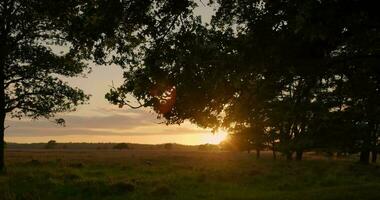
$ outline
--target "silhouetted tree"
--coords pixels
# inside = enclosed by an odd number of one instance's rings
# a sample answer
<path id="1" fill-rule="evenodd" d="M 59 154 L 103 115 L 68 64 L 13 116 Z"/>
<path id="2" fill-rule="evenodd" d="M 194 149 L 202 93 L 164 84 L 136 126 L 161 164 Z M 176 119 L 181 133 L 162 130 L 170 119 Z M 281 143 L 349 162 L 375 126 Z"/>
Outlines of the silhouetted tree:
<path id="1" fill-rule="evenodd" d="M 89 70 L 84 60 L 93 61 L 99 64 L 108 64 L 115 63 L 124 67 L 130 63 L 134 63 L 144 48 L 143 42 L 148 43 L 165 37 L 167 31 L 175 28 L 175 24 L 192 5 L 189 1 L 183 0 L 156 1 L 148 0 L 100 0 L 92 1 L 70 0 L 5 0 L 0 2 L 0 152 L 0 169 L 4 168 L 4 123 L 6 116 L 11 117 L 52 118 L 57 112 L 73 111 L 77 105 L 85 103 L 89 96 L 83 93 L 80 89 L 71 87 L 60 78 L 78 76 Z"/>
<path id="2" fill-rule="evenodd" d="M 71 77 L 76 76 L 86 71 L 87 66 L 81 62 L 74 50 L 68 46 L 62 49 L 63 53 L 53 51 L 54 46 L 61 46 L 70 41 L 67 30 L 63 23 L 67 22 L 67 18 L 71 15 L 75 5 L 71 2 L 59 1 L 55 2 L 47 1 L 27 1 L 8 0 L 0 2 L 0 113 L 0 169 L 4 168 L 4 123 L 7 113 L 11 117 L 20 118 L 24 116 L 36 119 L 42 117 L 48 118 L 53 117 L 56 112 L 73 111 L 76 105 L 83 104 L 89 97 L 80 90 L 70 86 L 58 77 L 67 76 Z"/>
<path id="3" fill-rule="evenodd" d="M 172 150 L 173 148 L 173 144 L 171 143 L 168 143 L 164 144 L 164 149 L 168 150 Z"/>
<path id="4" fill-rule="evenodd" d="M 236 131 L 232 133 L 228 139 L 228 143 L 230 144 L 233 149 L 241 151 L 245 151 L 248 153 L 250 153 L 253 149 L 254 151 L 254 146 L 252 142 L 252 135 L 250 135 L 250 132 L 246 130 L 234 130 Z"/>
<path id="5" fill-rule="evenodd" d="M 113 149 L 123 150 L 124 149 L 130 149 L 129 145 L 126 143 L 121 143 L 114 145 Z"/>
<path id="6" fill-rule="evenodd" d="M 55 140 L 51 140 L 49 141 L 48 141 L 44 148 L 47 149 L 52 149 L 56 147 L 57 146 L 57 142 Z"/>
<path id="7" fill-rule="evenodd" d="M 218 150 L 218 146 L 217 145 L 209 144 L 202 144 L 198 146 L 198 150 L 203 151 L 213 151 Z"/>
<path id="8" fill-rule="evenodd" d="M 107 96 L 108 100 L 121 106 L 129 104 L 125 100 L 126 94 L 132 94 L 138 101 L 140 106 L 152 107 L 169 124 L 181 123 L 188 120 L 201 126 L 216 129 L 222 126 L 231 129 L 238 127 L 253 129 L 251 136 L 259 144 L 268 139 L 269 130 L 278 140 L 277 149 L 285 154 L 289 160 L 295 152 L 297 160 L 301 160 L 304 152 L 313 148 L 326 147 L 348 148 L 351 152 L 357 148 L 361 153 L 361 162 L 368 163 L 371 150 L 375 154 L 379 141 L 378 118 L 379 102 L 379 30 L 379 16 L 374 3 L 369 1 L 344 0 L 332 1 L 299 1 L 295 0 L 277 1 L 262 1 L 217 0 L 217 12 L 213 17 L 211 25 L 205 25 L 196 17 L 185 19 L 183 24 L 170 33 L 159 43 L 152 44 L 147 50 L 140 63 L 125 73 L 126 82 L 120 87 L 112 89 Z M 337 127 L 330 120 L 348 125 L 345 129 Z M 334 134 L 324 134 L 322 130 L 329 131 L 336 130 Z"/>

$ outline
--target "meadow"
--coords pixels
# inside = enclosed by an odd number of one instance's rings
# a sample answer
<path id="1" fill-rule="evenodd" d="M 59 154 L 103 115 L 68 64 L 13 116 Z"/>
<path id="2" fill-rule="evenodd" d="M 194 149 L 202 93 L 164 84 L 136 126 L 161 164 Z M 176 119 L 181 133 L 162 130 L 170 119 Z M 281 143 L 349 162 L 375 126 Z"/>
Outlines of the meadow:
<path id="1" fill-rule="evenodd" d="M 302 199 L 329 200 L 380 199 L 380 165 L 361 165 L 350 159 L 329 159 L 319 156 L 308 155 L 304 161 L 286 161 L 282 159 L 272 160 L 269 152 L 263 154 L 262 158 L 258 160 L 251 154 L 241 152 L 166 150 L 54 150 L 6 150 L 7 173 L 0 176 L 0 199 L 12 200 L 57 199 L 81 200 L 86 199 L 180 199 L 193 200 L 197 199 L 232 200 L 272 200 L 277 199 L 295 200 Z"/>

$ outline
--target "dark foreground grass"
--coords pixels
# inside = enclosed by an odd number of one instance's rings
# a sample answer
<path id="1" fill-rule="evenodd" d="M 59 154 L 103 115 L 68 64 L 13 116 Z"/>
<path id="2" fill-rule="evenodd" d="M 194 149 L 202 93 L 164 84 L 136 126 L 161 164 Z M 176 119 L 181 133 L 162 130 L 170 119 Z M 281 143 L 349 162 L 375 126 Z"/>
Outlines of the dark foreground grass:
<path id="1" fill-rule="evenodd" d="M 128 199 L 175 199 L 256 200 L 282 199 L 291 200 L 334 200 L 380 199 L 380 166 L 376 165 L 364 166 L 357 164 L 352 161 L 322 160 L 308 160 L 300 162 L 272 161 L 269 157 L 258 161 L 251 155 L 245 153 L 209 152 L 143 151 L 133 150 L 129 151 L 59 151 L 7 152 L 7 175 L 0 175 L 0 199 L 26 199 L 30 200 L 37 199 Z"/>

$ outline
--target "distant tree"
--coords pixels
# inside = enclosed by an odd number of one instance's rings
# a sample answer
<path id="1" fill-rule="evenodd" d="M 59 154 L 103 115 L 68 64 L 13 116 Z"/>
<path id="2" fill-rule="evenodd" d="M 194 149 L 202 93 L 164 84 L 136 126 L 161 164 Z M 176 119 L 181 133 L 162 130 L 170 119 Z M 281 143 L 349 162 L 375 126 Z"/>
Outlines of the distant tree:
<path id="1" fill-rule="evenodd" d="M 114 144 L 113 149 L 123 150 L 124 149 L 130 149 L 129 145 L 126 143 L 119 143 L 115 145 Z"/>
<path id="2" fill-rule="evenodd" d="M 43 147 L 46 149 L 53 149 L 57 146 L 57 142 L 55 140 L 51 140 L 49 141 L 48 141 L 46 145 Z"/>
<path id="3" fill-rule="evenodd" d="M 173 148 L 173 144 L 171 143 L 168 143 L 164 144 L 164 149 L 168 150 L 172 150 Z"/>
<path id="4" fill-rule="evenodd" d="M 198 150 L 203 151 L 212 151 L 220 149 L 218 147 L 218 145 L 208 144 L 202 144 L 198 146 Z"/>
<path id="5" fill-rule="evenodd" d="M 104 144 L 98 144 L 96 147 L 97 150 L 102 150 L 109 149 L 108 145 Z"/>

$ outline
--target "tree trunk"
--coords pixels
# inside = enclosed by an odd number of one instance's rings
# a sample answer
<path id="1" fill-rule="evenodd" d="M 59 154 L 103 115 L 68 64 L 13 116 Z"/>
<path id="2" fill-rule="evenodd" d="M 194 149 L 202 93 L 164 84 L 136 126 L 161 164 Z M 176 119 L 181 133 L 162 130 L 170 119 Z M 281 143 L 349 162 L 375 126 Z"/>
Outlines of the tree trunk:
<path id="1" fill-rule="evenodd" d="M 296 159 L 297 161 L 301 161 L 303 156 L 303 151 L 301 150 L 297 150 L 296 153 Z"/>
<path id="2" fill-rule="evenodd" d="M 256 159 L 259 159 L 260 157 L 260 149 L 256 149 Z"/>
<path id="3" fill-rule="evenodd" d="M 5 89 L 6 89 L 4 85 L 5 81 L 4 78 L 5 80 L 4 67 L 3 69 L 4 63 L 4 59 L 2 58 L 0 58 L 0 172 L 4 172 L 5 168 L 5 145 L 4 140 L 5 124 L 6 112 L 5 107 L 6 109 L 5 94 Z M 2 51 L 4 47 L 0 47 Z"/>
<path id="4" fill-rule="evenodd" d="M 5 146 L 4 137 L 5 125 L 4 127 L 5 121 L 5 112 L 3 111 L 1 111 L 0 116 L 0 172 L 3 172 L 5 169 Z"/>
<path id="5" fill-rule="evenodd" d="M 277 159 L 276 150 L 276 145 L 275 147 L 276 144 L 274 136 L 273 137 L 271 140 L 272 149 L 271 147 L 272 152 L 273 160 L 276 160 Z"/>
<path id="6" fill-rule="evenodd" d="M 372 163 L 376 163 L 377 159 L 377 154 L 378 154 L 377 150 L 373 150 L 372 153 Z"/>
<path id="7" fill-rule="evenodd" d="M 5 146 L 4 137 L 5 127 L 6 109 L 6 105 L 5 96 L 6 98 L 5 89 L 5 77 L 6 79 L 5 72 L 5 61 L 9 53 L 9 49 L 6 44 L 8 40 L 8 36 L 9 32 L 4 26 L 1 27 L 0 46 L 0 173 L 4 172 L 5 170 Z M 5 6 L 9 6 L 7 5 L 2 5 Z"/>
<path id="8" fill-rule="evenodd" d="M 369 164 L 370 152 L 369 150 L 362 150 L 360 153 L 360 163 L 365 164 Z"/>
<path id="9" fill-rule="evenodd" d="M 292 152 L 287 152 L 286 155 L 286 160 L 291 161 L 292 159 Z"/>

